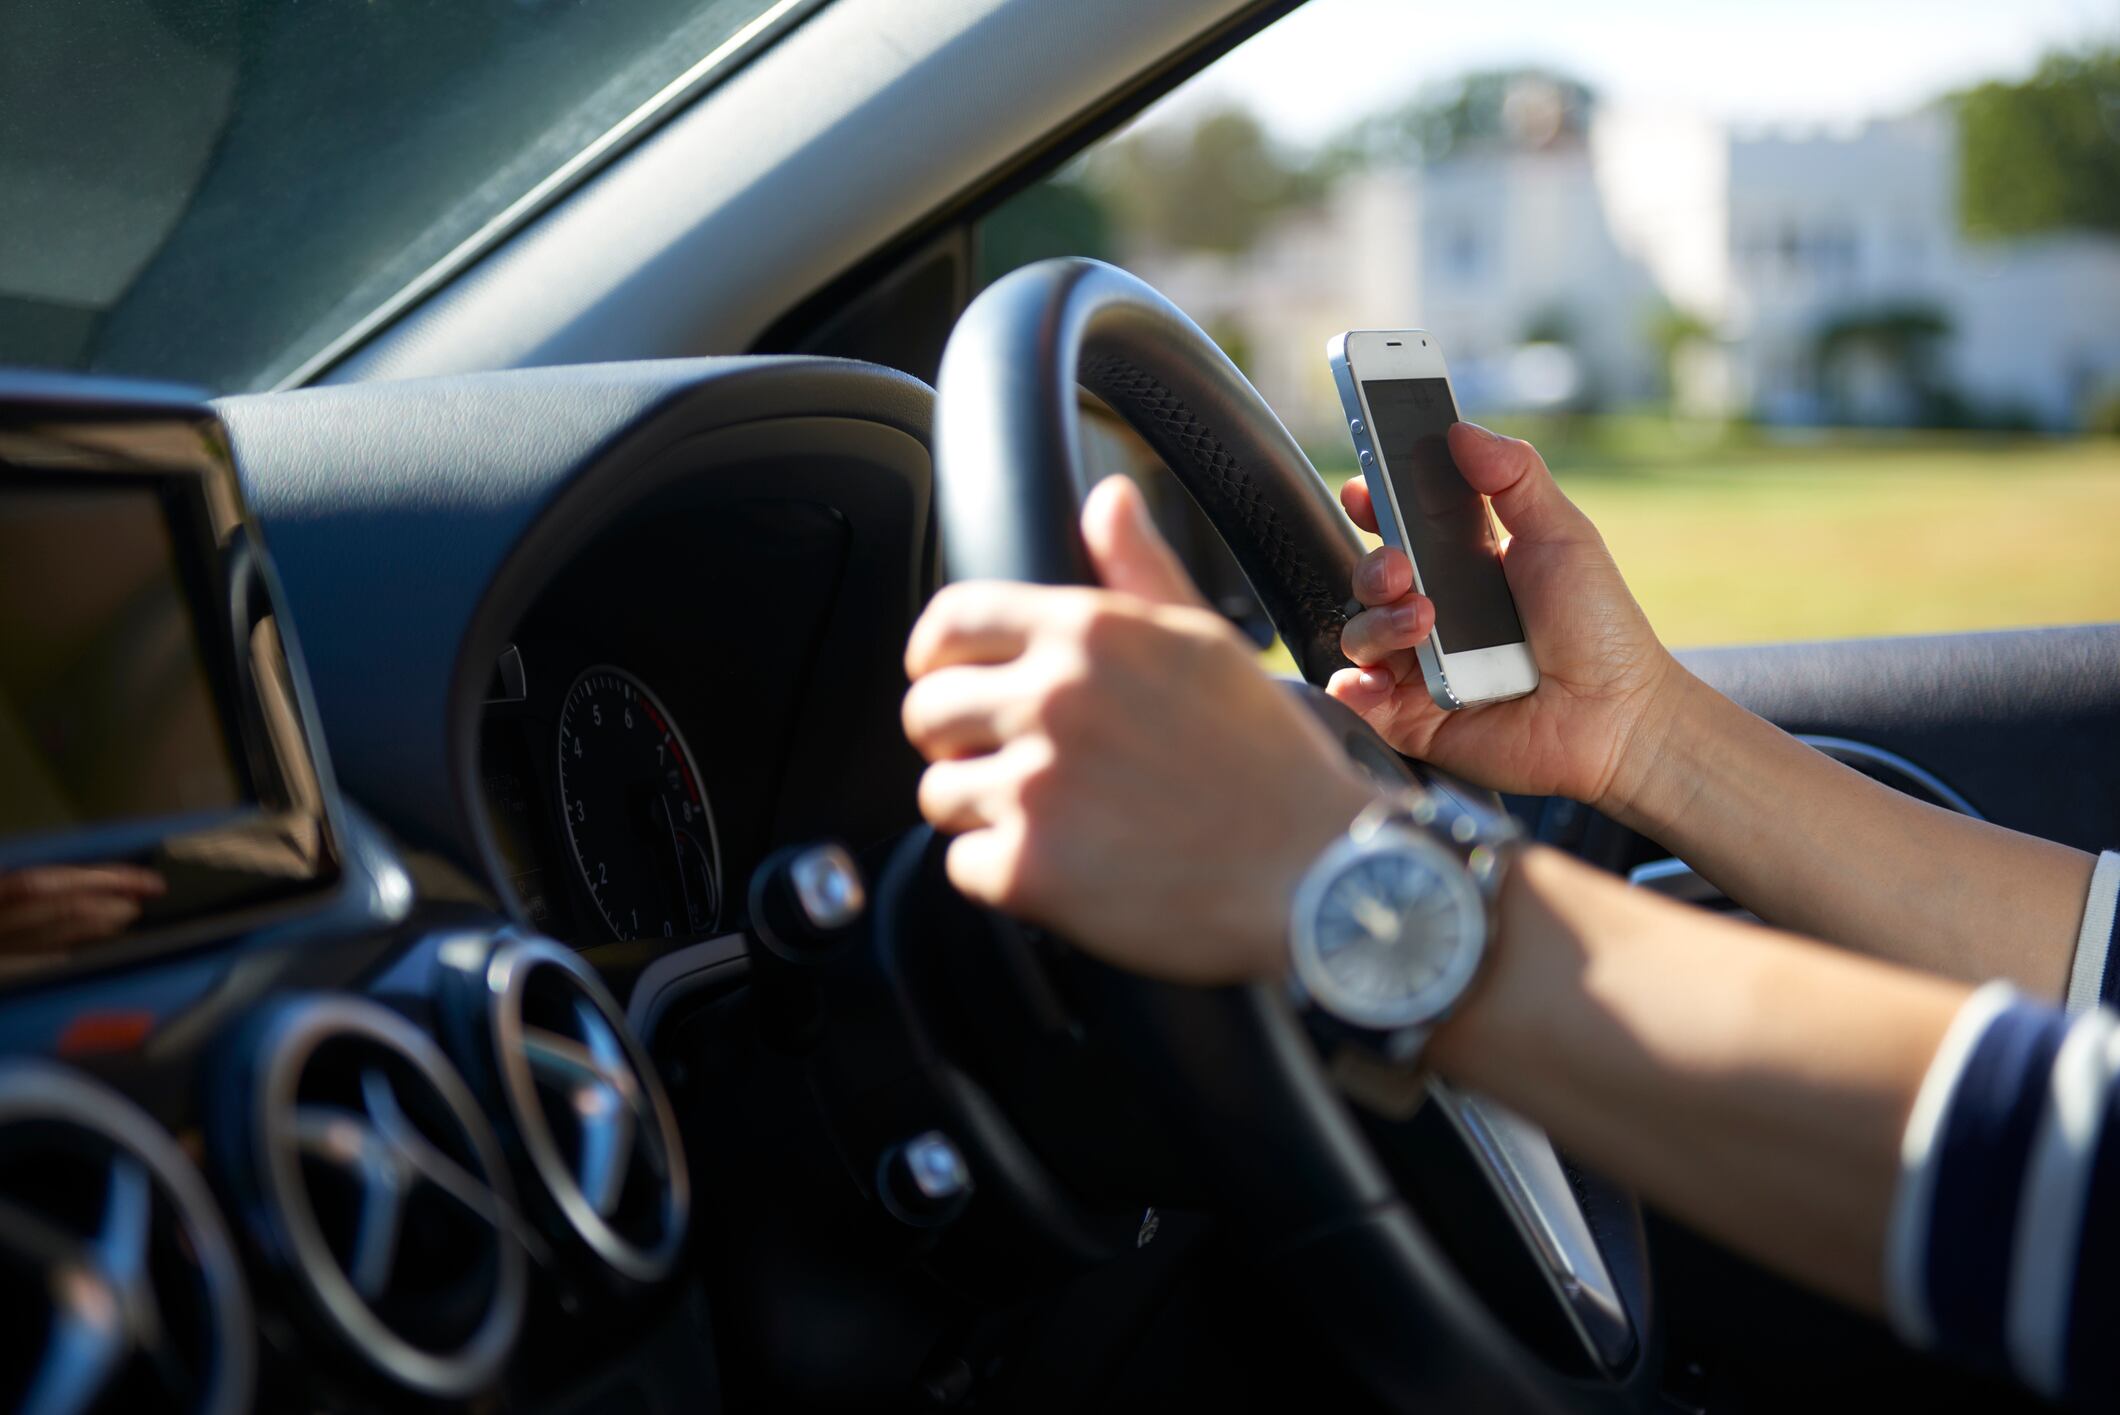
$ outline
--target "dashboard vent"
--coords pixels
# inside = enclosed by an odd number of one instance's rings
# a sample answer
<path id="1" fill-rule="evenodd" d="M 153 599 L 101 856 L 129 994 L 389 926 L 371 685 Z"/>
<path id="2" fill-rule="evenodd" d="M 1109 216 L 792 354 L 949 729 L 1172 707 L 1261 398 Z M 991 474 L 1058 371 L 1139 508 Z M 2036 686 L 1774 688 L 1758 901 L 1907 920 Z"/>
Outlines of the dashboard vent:
<path id="1" fill-rule="evenodd" d="M 313 1319 L 376 1371 L 427 1395 L 462 1398 L 492 1383 L 513 1346 L 525 1311 L 527 1266 L 514 1199 L 496 1141 L 465 1083 L 435 1044 L 399 1013 L 367 1000 L 321 995 L 276 1006 L 261 1027 L 234 1161 L 264 1245 Z"/>
<path id="2" fill-rule="evenodd" d="M 18 1062 L 0 1067 L 0 1265 L 11 1272 L 0 1292 L 0 1406 L 45 1415 L 152 1410 L 235 1413 L 249 1406 L 254 1370 L 254 1318 L 239 1264 L 203 1181 L 169 1135 L 135 1105 L 85 1077 L 46 1063 Z"/>
<path id="3" fill-rule="evenodd" d="M 593 970 L 571 951 L 543 937 L 504 938 L 484 965 L 484 1039 L 513 1131 L 528 1166 L 567 1229 L 613 1270 L 634 1282 L 651 1283 L 668 1275 L 681 1252 L 689 1215 L 689 1184 L 680 1131 L 664 1091 L 621 1010 Z"/>

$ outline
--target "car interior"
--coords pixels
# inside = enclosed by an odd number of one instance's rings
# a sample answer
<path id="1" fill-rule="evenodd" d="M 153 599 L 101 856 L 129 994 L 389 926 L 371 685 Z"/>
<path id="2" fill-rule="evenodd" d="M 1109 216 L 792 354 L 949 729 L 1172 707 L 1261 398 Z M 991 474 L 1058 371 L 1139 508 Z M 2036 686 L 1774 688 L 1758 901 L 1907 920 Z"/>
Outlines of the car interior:
<path id="1" fill-rule="evenodd" d="M 1140 279 L 1095 261 L 1050 261 L 988 286 L 979 266 L 981 219 L 1293 8 L 1287 0 L 784 0 L 720 7 L 706 53 L 562 168 L 376 294 L 345 285 L 288 340 L 209 391 L 103 375 L 0 371 L 0 702 L 0 1008 L 0 1255 L 8 1269 L 0 1402 L 21 1411 L 1525 1410 L 2035 1409 L 2032 1398 L 1931 1357 L 1668 1221 L 1498 1107 L 1440 1084 L 1411 1120 L 1383 1119 L 1338 1095 L 1278 988 L 1185 989 L 1131 978 L 956 895 L 915 802 L 921 762 L 900 731 L 906 633 L 950 578 L 1086 579 L 1074 522 L 1086 461 L 1146 480 L 1212 597 L 1294 660 L 1290 685 L 1380 781 L 1487 794 L 1399 756 L 1324 695 L 1361 539 L 1276 413 L 1188 315 Z M 1694 673 L 1822 751 L 1932 803 L 2094 851 L 2120 840 L 2120 625 L 1689 650 Z M 1664 848 L 1569 800 L 1505 800 L 1538 839 L 1674 898 L 1735 910 Z M 123 914 L 60 897 L 69 881 L 146 875 Z"/>

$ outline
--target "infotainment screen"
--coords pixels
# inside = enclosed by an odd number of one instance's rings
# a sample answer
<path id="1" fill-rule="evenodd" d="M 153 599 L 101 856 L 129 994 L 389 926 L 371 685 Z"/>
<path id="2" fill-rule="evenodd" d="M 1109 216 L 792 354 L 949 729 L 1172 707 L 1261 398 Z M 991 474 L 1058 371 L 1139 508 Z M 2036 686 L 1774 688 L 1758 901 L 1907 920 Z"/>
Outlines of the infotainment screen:
<path id="1" fill-rule="evenodd" d="M 192 484 L 164 477 L 22 478 L 0 495 L 0 837 L 74 830 L 145 818 L 192 817 L 239 808 L 251 799 L 230 734 L 228 704 L 217 696 L 209 644 L 192 608 L 223 603 L 198 545 L 204 508 L 184 504 Z"/>
<path id="2" fill-rule="evenodd" d="M 0 988 L 37 974 L 231 939 L 325 905 L 340 876 L 333 792 L 262 535 L 246 511 L 224 431 L 208 410 L 149 397 L 112 402 L 95 389 L 0 380 Z"/>

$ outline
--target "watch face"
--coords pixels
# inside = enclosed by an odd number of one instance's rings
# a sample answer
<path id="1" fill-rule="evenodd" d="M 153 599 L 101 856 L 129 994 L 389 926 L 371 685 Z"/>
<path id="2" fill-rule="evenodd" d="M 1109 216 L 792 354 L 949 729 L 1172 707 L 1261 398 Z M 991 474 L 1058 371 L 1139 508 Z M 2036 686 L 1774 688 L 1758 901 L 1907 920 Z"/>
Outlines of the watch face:
<path id="1" fill-rule="evenodd" d="M 1485 917 L 1479 894 L 1458 859 L 1429 840 L 1399 828 L 1386 828 L 1365 842 L 1341 841 L 1306 881 L 1297 905 L 1294 959 L 1298 979 L 1323 1008 L 1346 1021 L 1375 1028 L 1403 1027 L 1431 1019 L 1448 1009 L 1469 981 L 1484 943 Z"/>

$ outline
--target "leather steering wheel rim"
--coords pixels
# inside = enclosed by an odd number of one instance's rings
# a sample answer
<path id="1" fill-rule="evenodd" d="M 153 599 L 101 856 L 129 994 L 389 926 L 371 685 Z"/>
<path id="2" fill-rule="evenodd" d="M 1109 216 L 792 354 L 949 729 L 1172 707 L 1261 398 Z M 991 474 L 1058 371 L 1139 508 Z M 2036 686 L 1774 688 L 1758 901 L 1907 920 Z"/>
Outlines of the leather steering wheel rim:
<path id="1" fill-rule="evenodd" d="M 933 453 L 941 545 L 948 578 L 1094 584 L 1077 525 L 1082 494 L 1078 384 L 1103 400 L 1145 438 L 1217 527 L 1309 682 L 1319 684 L 1345 662 L 1338 645 L 1352 571 L 1363 550 L 1357 533 L 1294 439 L 1249 382 L 1196 325 L 1143 281 L 1101 262 L 1063 258 L 1021 268 L 983 291 L 953 330 L 939 374 Z M 1636 1337 L 1623 1368 L 1586 1381 L 1560 1376 L 1536 1357 L 1475 1296 L 1401 1195 L 1333 1085 L 1283 995 L 1268 985 L 1208 990 L 1184 988 L 1111 972 L 1104 1017 L 1125 1032 L 1133 1059 L 1185 1100 L 1170 1117 L 1259 1242 L 1269 1277 L 1293 1291 L 1391 1409 L 1640 1410 L 1655 1396 L 1655 1357 L 1639 1211 L 1628 1198 L 1598 1246 L 1623 1246 L 1633 1280 L 1624 1305 Z"/>

